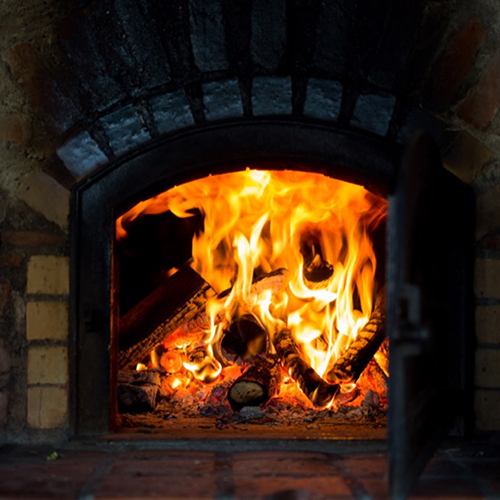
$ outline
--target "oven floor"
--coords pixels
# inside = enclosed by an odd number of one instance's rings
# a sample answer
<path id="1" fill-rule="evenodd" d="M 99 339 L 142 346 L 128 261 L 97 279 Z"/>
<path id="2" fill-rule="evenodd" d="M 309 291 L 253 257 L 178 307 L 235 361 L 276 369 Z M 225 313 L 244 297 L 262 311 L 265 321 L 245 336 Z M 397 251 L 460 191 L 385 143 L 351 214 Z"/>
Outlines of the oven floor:
<path id="1" fill-rule="evenodd" d="M 103 441 L 72 442 L 58 448 L 3 446 L 0 450 L 0 498 L 40 499 L 45 498 L 108 499 L 139 499 L 152 498 L 170 500 L 179 499 L 254 500 L 360 500 L 388 499 L 385 479 L 387 474 L 387 455 L 383 441 L 349 443 L 299 442 L 294 443 L 253 441 L 232 442 L 232 447 L 227 443 L 193 440 L 174 443 L 162 441 L 120 442 Z M 500 499 L 500 435 L 492 440 L 454 441 L 441 448 L 426 468 L 411 499 Z"/>
<path id="2" fill-rule="evenodd" d="M 386 438 L 386 416 L 375 418 L 370 422 L 361 420 L 357 422 L 339 420 L 291 421 L 286 425 L 275 420 L 256 418 L 250 413 L 246 414 L 238 413 L 233 419 L 229 418 L 222 419 L 213 417 L 186 418 L 182 417 L 163 419 L 161 415 L 151 413 L 142 415 L 123 415 L 119 420 L 121 425 L 114 439 L 127 439 L 133 436 L 155 435 L 162 439 L 197 438 L 258 439 L 264 437 L 271 439 L 306 440 L 316 439 L 337 440 L 382 440 Z"/>

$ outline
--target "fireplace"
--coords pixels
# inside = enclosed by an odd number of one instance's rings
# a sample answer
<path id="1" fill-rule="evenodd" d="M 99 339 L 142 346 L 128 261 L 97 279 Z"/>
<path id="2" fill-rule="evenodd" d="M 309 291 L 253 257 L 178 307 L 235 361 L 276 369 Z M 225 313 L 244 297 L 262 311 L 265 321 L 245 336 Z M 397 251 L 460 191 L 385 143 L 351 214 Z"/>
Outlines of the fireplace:
<path id="1" fill-rule="evenodd" d="M 116 219 L 139 202 L 179 184 L 213 175 L 247 169 L 304 170 L 360 185 L 388 200 L 406 230 L 387 230 L 388 293 L 396 307 L 386 309 L 392 352 L 403 351 L 396 364 L 406 372 L 419 356 L 430 366 L 443 359 L 438 375 L 420 367 L 416 378 L 405 375 L 391 391 L 409 386 L 414 406 L 395 396 L 389 405 L 390 441 L 401 439 L 390 430 L 403 426 L 415 430 L 409 442 L 434 433 L 409 407 L 424 408 L 427 400 L 439 402 L 440 389 L 426 391 L 419 385 L 447 379 L 453 386 L 465 388 L 461 413 L 478 431 L 498 429 L 498 300 L 498 159 L 496 77 L 498 73 L 494 7 L 474 2 L 448 9 L 439 2 L 417 2 L 409 9 L 391 2 L 269 2 L 255 0 L 241 8 L 232 2 L 129 0 L 61 3 L 32 0 L 33 9 L 12 8 L 20 22 L 5 27 L 1 48 L 1 84 L 7 98 L 5 113 L 0 116 L 3 171 L 0 205 L 1 236 L 0 255 L 0 425 L 2 441 L 57 441 L 72 436 L 102 436 L 115 428 L 119 325 L 119 267 L 113 238 Z M 402 147 L 419 128 L 433 135 L 447 169 L 473 188 L 477 206 L 476 245 L 472 251 L 468 240 L 453 237 L 471 225 L 470 195 L 435 168 L 409 168 L 419 175 L 399 175 Z M 448 240 L 476 254 L 475 282 L 467 274 L 453 273 L 457 294 L 442 294 L 453 313 L 446 320 L 455 325 L 455 350 L 437 356 L 426 351 L 427 343 L 442 348 L 441 341 L 429 340 L 443 305 L 437 296 L 444 267 L 428 265 L 435 280 L 423 276 L 419 266 L 435 256 L 448 267 L 460 270 L 466 258 L 447 244 Z M 429 146 L 417 164 L 439 164 Z M 434 207 L 415 219 L 413 206 Z M 433 319 L 422 326 L 419 311 L 425 309 Z M 455 199 L 452 210 L 444 204 L 443 191 Z M 434 188 L 414 190 L 421 179 Z M 449 361 L 458 359 L 462 369 L 457 373 Z M 475 324 L 469 317 L 475 294 Z M 413 195 L 398 196 L 400 187 Z M 402 286 L 406 282 L 419 283 L 418 287 Z M 68 227 L 68 205 L 71 197 L 71 215 Z"/>
<path id="2" fill-rule="evenodd" d="M 113 238 L 126 240 L 126 228 L 133 232 L 133 222 L 143 208 L 162 213 L 167 189 L 179 184 L 194 193 L 187 181 L 208 178 L 217 187 L 221 178 L 251 177 L 255 183 L 272 174 L 261 166 L 272 165 L 276 176 L 307 179 L 327 174 L 322 182 L 327 185 L 330 177 L 367 186 L 361 199 L 370 198 L 380 219 L 389 198 L 389 233 L 376 235 L 375 224 L 372 236 L 378 239 L 379 260 L 383 263 L 386 243 L 388 248 L 388 270 L 378 274 L 379 288 L 387 284 L 391 369 L 397 370 L 390 380 L 390 444 L 394 447 L 393 470 L 396 487 L 404 489 L 409 477 L 423 466 L 428 455 L 458 413 L 458 432 L 470 425 L 469 404 L 459 409 L 454 403 L 471 398 L 464 372 L 469 367 L 470 289 L 470 243 L 472 228 L 468 189 L 443 170 L 432 139 L 424 135 L 417 136 L 402 156 L 399 148 L 370 137 L 301 120 L 266 119 L 249 122 L 234 122 L 170 136 L 135 154 L 121 159 L 75 186 L 73 211 L 74 241 L 73 314 L 76 336 L 73 352 L 76 360 L 74 373 L 75 399 L 74 424 L 78 434 L 102 434 L 115 430 L 146 425 L 168 434 L 170 428 L 179 429 L 168 419 L 177 417 L 168 406 L 150 420 L 129 415 L 123 408 L 130 396 L 120 399 L 122 388 L 138 385 L 118 371 L 145 362 L 150 374 L 167 371 L 176 360 L 169 335 L 183 340 L 194 331 L 183 322 L 161 325 L 166 316 L 179 316 L 178 303 L 171 312 L 160 305 L 163 296 L 173 303 L 186 292 L 187 302 L 200 299 L 199 291 L 212 288 L 191 268 L 187 271 L 181 266 L 194 255 L 189 243 L 204 222 L 188 203 L 187 243 L 165 257 L 174 259 L 165 270 L 180 264 L 182 269 L 160 284 L 153 280 L 148 287 L 159 286 L 160 300 L 146 289 L 131 299 L 141 280 L 125 286 L 128 275 L 119 273 L 130 264 L 116 257 L 128 250 Z M 256 416 L 247 403 L 229 394 L 242 369 L 221 388 L 206 393 L 202 398 L 223 399 L 218 407 L 211 402 L 197 412 L 219 413 L 221 420 L 207 418 L 202 427 L 207 435 L 228 423 L 227 400 L 232 405 L 230 424 L 237 424 L 240 414 Z M 221 358 L 203 351 L 203 364 L 194 366 L 196 360 L 186 357 L 178 361 L 208 383 L 217 379 L 200 368 L 210 367 L 210 373 L 220 369 Z M 336 386 L 328 400 L 318 403 L 315 392 L 324 390 L 316 385 L 308 393 L 307 382 L 295 373 L 301 392 L 320 407 L 330 406 L 337 395 L 336 376 L 325 385 L 327 391 Z M 279 346 L 283 325 L 271 338 L 281 366 L 294 376 L 295 365 L 287 365 L 288 352 Z M 163 395 L 170 400 L 175 378 L 152 381 L 142 370 L 137 377 L 149 386 L 166 384 Z M 160 332 L 138 349 L 145 336 L 132 341 L 119 334 L 136 335 L 146 328 Z M 133 322 L 119 309 L 128 299 Z M 169 436 L 190 435 L 189 425 L 176 432 Z M 266 425 L 256 427 L 259 433 L 272 432 L 276 419 L 266 432 Z M 247 275 L 249 293 L 254 272 Z M 336 430 L 322 435 L 340 438 Z M 280 266 L 268 270 L 274 278 Z M 182 283 L 182 275 L 196 276 Z M 338 415 L 339 403 L 330 415 Z M 117 401 L 125 415 L 119 416 Z M 205 185 L 203 196 L 211 197 Z M 374 428 L 368 417 L 364 424 Z M 180 365 L 171 372 L 181 373 Z M 183 402 L 173 397 L 175 405 Z M 246 350 L 238 354 L 245 359 Z"/>

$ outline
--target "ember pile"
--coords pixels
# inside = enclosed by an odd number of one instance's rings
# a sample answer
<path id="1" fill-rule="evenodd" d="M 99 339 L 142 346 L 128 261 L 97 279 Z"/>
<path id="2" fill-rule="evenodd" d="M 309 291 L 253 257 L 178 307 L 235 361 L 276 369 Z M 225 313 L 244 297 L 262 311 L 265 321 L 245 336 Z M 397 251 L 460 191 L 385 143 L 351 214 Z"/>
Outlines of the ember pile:
<path id="1" fill-rule="evenodd" d="M 118 219 L 116 231 L 118 244 L 127 245 L 131 226 L 149 214 L 167 213 L 178 219 L 198 218 L 203 224 L 193 233 L 191 259 L 178 269 L 165 269 L 166 278 L 151 294 L 120 318 L 119 335 L 134 340 L 122 344 L 119 355 L 118 396 L 120 411 L 126 413 L 152 411 L 158 406 L 170 405 L 201 414 L 239 412 L 248 407 L 270 408 L 283 401 L 309 411 L 360 405 L 369 396 L 382 406 L 386 404 L 386 392 L 388 343 L 385 337 L 385 287 L 376 284 L 381 281 L 373 245 L 373 234 L 383 223 L 387 208 L 385 200 L 356 185 L 305 172 L 248 170 L 197 180 L 174 188 L 139 204 Z"/>

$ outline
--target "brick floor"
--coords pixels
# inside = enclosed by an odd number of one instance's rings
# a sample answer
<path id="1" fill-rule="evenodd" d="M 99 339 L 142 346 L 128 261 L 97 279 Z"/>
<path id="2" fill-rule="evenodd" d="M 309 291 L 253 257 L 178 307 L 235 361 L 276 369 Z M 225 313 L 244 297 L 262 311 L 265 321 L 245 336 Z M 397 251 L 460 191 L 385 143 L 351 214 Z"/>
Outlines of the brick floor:
<path id="1" fill-rule="evenodd" d="M 152 445 L 133 444 L 137 449 L 129 450 L 123 443 L 117 446 L 108 443 L 90 451 L 83 445 L 62 446 L 56 453 L 52 448 L 0 447 L 0 499 L 71 499 L 84 500 L 127 499 L 260 500 L 383 500 L 388 498 L 386 485 L 387 469 L 387 455 L 382 452 L 360 452 L 358 445 L 352 452 L 326 453 L 307 451 L 278 451 L 271 449 L 256 451 L 185 451 L 154 449 Z M 500 456 L 498 445 L 482 445 L 442 447 L 428 465 L 409 500 L 434 499 L 459 500 L 500 499 Z"/>

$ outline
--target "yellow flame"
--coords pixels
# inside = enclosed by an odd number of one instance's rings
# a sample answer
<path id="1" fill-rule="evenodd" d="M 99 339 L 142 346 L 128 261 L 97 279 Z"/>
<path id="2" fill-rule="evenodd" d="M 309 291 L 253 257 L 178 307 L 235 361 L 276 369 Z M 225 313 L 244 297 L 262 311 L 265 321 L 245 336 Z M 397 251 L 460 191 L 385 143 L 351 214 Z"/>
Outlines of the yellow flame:
<path id="1" fill-rule="evenodd" d="M 212 346 L 221 338 L 220 315 L 228 320 L 241 312 L 252 312 L 272 335 L 279 326 L 288 325 L 308 362 L 322 376 L 345 350 L 368 320 L 372 312 L 377 262 L 370 235 L 386 214 L 388 202 L 360 186 L 317 174 L 295 171 L 248 170 L 204 178 L 178 186 L 138 205 L 117 220 L 116 231 L 118 239 L 126 237 L 126 228 L 137 218 L 145 214 L 159 213 L 169 210 L 178 217 L 191 217 L 195 213 L 202 213 L 204 229 L 192 238 L 192 267 L 218 292 L 231 288 L 231 292 L 222 299 L 216 297 L 208 300 L 206 314 L 210 323 L 205 336 L 203 350 L 192 360 L 184 362 L 184 367 L 199 380 L 209 382 L 214 381 L 223 368 L 214 357 Z M 286 286 L 281 290 L 265 290 L 257 296 L 251 292 L 252 280 L 256 275 L 267 273 L 280 268 L 288 269 Z M 327 262 L 333 272 L 319 283 L 308 281 L 305 270 L 306 265 L 320 265 Z"/>

